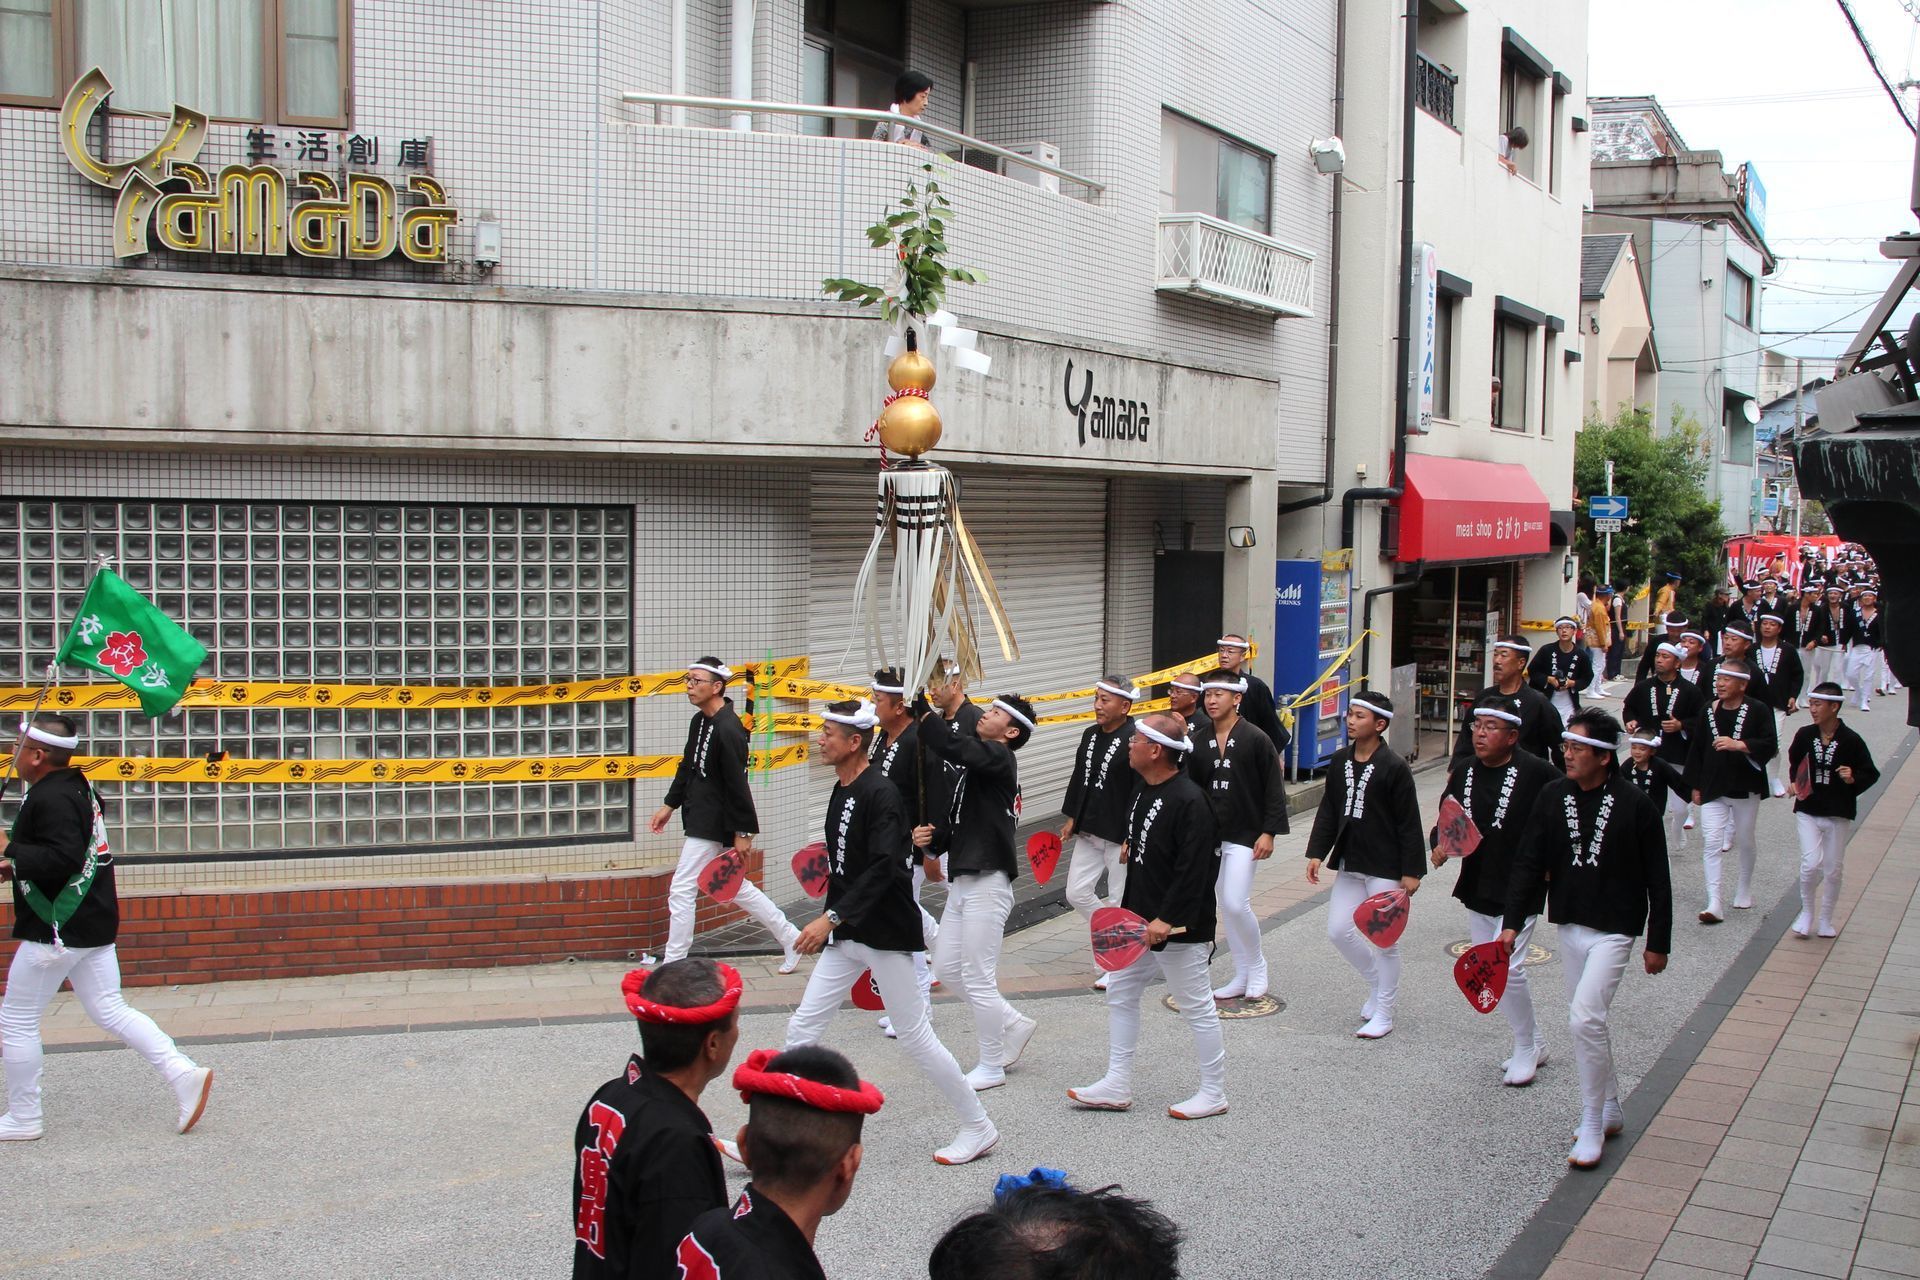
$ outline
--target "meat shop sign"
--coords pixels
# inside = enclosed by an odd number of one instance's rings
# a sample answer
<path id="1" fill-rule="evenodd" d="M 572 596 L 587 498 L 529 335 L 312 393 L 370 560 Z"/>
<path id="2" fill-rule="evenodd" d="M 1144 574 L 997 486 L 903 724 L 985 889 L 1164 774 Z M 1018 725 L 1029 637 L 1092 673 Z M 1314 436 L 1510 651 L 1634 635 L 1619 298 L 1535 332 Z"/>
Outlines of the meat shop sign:
<path id="1" fill-rule="evenodd" d="M 277 156 L 272 135 L 256 128 L 247 134 L 249 161 L 215 169 L 196 162 L 207 140 L 208 115 L 176 104 L 159 140 L 144 156 L 114 163 L 94 156 L 87 140 L 90 126 L 113 89 L 110 80 L 96 67 L 78 79 L 63 103 L 60 122 L 61 145 L 72 166 L 88 181 L 117 192 L 113 221 L 115 255 L 127 259 L 151 252 L 154 242 L 177 253 L 379 261 L 397 253 L 414 262 L 442 265 L 448 261 L 448 230 L 458 218 L 439 181 L 422 171 L 397 180 L 349 167 L 321 167 L 337 153 L 349 165 L 378 159 L 377 141 L 356 136 L 340 146 L 325 132 L 303 131 L 298 149 L 289 158 L 308 162 L 290 171 L 260 161 Z M 410 139 L 395 148 L 401 167 L 425 168 L 431 155 L 424 140 Z"/>

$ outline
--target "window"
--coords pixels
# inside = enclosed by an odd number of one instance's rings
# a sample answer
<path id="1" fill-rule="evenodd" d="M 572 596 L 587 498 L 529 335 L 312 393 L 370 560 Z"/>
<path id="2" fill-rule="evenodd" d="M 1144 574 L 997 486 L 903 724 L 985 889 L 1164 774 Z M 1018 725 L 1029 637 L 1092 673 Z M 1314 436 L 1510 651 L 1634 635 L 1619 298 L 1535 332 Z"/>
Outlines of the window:
<path id="1" fill-rule="evenodd" d="M 807 0 L 805 11 L 806 34 L 802 70 L 805 100 L 817 104 L 883 110 L 892 102 L 895 81 L 906 65 L 907 42 L 906 7 L 887 0 Z M 810 134 L 849 137 L 870 137 L 873 126 L 862 122 L 803 117 L 802 130 Z"/>
<path id="2" fill-rule="evenodd" d="M 1454 419 L 1455 350 L 1460 296 L 1442 291 L 1436 295 L 1434 358 L 1435 365 L 1433 411 L 1436 418 L 1450 420 Z"/>
<path id="3" fill-rule="evenodd" d="M 1163 112 L 1161 155 L 1162 185 L 1162 213 L 1204 212 L 1265 235 L 1270 231 L 1271 156 L 1172 111 Z"/>
<path id="4" fill-rule="evenodd" d="M 54 0 L 0 0 L 0 102 L 52 105 L 60 94 L 58 49 L 63 42 Z"/>
<path id="5" fill-rule="evenodd" d="M 1724 461 L 1727 465 L 1750 466 L 1755 465 L 1755 447 L 1756 441 L 1755 424 L 1747 419 L 1749 408 L 1753 403 L 1749 398 L 1730 392 L 1724 394 L 1723 419 L 1726 443 Z"/>
<path id="6" fill-rule="evenodd" d="M 1540 402 L 1540 429 L 1543 436 L 1551 436 L 1552 420 L 1552 401 L 1556 378 L 1557 334 L 1551 330 L 1545 333 Z"/>
<path id="7" fill-rule="evenodd" d="M 1753 279 L 1749 274 L 1731 263 L 1728 263 L 1724 294 L 1725 316 L 1749 329 L 1753 328 Z"/>
<path id="8" fill-rule="evenodd" d="M 1548 133 L 1543 142 L 1547 152 L 1548 191 L 1557 194 L 1560 190 L 1562 179 L 1562 140 L 1566 124 L 1565 111 L 1567 97 L 1571 90 L 1571 80 L 1557 72 L 1554 77 Z"/>
<path id="9" fill-rule="evenodd" d="M 1529 399 L 1528 384 L 1531 326 L 1512 319 L 1496 317 L 1493 350 L 1492 426 L 1518 431 L 1526 429 Z"/>
<path id="10" fill-rule="evenodd" d="M 1498 123 L 1501 158 L 1518 175 L 1538 181 L 1541 165 L 1538 157 L 1542 147 L 1540 116 L 1542 89 L 1552 71 L 1542 56 L 1509 27 L 1503 33 Z"/>
<path id="11" fill-rule="evenodd" d="M 1455 115 L 1459 78 L 1454 68 L 1465 65 L 1467 26 L 1463 10 L 1451 0 L 1421 0 L 1415 85 L 1416 106 L 1451 127 L 1457 127 Z"/>
<path id="12" fill-rule="evenodd" d="M 164 115 L 176 103 L 204 111 L 216 119 L 345 128 L 348 120 L 350 0 L 0 0 L 0 100 L 57 107 L 69 86 L 85 70 L 98 65 L 114 84 L 113 106 Z"/>

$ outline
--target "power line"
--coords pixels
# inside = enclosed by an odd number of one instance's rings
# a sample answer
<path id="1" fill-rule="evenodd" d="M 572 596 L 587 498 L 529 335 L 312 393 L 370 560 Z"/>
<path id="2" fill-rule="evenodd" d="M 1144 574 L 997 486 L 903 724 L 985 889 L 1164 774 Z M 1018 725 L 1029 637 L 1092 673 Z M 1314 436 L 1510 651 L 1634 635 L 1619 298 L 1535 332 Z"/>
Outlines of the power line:
<path id="1" fill-rule="evenodd" d="M 1779 336 L 1789 340 L 1826 334 L 1872 308 L 1878 299 L 1868 302 L 1843 316 L 1818 328 L 1800 331 L 1762 331 L 1768 335 Z M 1669 365 L 1698 365 L 1718 362 L 1772 351 L 1787 344 L 1783 341 L 1739 352 L 1723 352 L 1716 355 L 1692 360 L 1661 358 L 1662 367 Z"/>
<path id="2" fill-rule="evenodd" d="M 1835 0 L 1864 54 L 1874 74 L 1895 106 L 1903 124 L 1913 133 L 1920 137 L 1920 130 L 1909 116 L 1904 103 L 1898 93 L 1881 68 L 1874 52 L 1866 38 L 1847 0 Z"/>

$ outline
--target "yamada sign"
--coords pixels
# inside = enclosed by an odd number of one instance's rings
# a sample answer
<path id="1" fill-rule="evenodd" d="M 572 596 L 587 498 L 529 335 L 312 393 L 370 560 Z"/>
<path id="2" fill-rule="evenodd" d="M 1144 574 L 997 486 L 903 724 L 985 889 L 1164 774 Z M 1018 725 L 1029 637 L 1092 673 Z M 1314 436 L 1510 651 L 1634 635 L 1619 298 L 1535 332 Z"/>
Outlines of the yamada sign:
<path id="1" fill-rule="evenodd" d="M 206 140 L 208 116 L 177 104 L 159 144 L 132 161 L 108 162 L 92 155 L 86 143 L 89 126 L 113 89 L 110 80 L 96 67 L 77 80 L 65 99 L 60 120 L 61 143 L 70 163 L 89 181 L 118 192 L 113 217 L 115 256 L 125 258 L 150 253 L 153 239 L 176 253 L 303 257 L 374 261 L 399 253 L 413 261 L 438 265 L 448 261 L 447 234 L 458 217 L 439 183 L 425 174 L 410 175 L 403 191 L 387 179 L 367 172 L 287 171 L 264 164 L 232 164 L 215 171 L 194 162 Z"/>

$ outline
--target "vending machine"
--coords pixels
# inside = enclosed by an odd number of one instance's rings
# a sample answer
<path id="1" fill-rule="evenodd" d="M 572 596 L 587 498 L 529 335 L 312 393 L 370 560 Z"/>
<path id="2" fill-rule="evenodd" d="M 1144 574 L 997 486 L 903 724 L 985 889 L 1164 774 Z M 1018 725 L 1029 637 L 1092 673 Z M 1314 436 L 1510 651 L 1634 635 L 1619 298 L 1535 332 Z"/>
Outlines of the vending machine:
<path id="1" fill-rule="evenodd" d="M 1296 772 L 1321 768 L 1343 744 L 1351 654 L 1334 666 L 1351 644 L 1350 600 L 1351 552 L 1345 549 L 1327 552 L 1317 560 L 1281 560 L 1276 563 L 1273 687 L 1283 707 L 1298 701 L 1289 760 Z"/>

